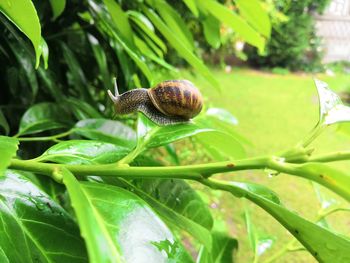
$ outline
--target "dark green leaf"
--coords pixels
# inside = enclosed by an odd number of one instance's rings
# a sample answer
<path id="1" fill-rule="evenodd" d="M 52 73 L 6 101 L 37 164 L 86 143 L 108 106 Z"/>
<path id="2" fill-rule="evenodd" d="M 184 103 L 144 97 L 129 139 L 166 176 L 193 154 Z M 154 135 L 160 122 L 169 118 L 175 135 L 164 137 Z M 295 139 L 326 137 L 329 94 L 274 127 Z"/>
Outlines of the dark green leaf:
<path id="1" fill-rule="evenodd" d="M 57 104 L 53 103 L 40 103 L 33 106 L 26 111 L 20 121 L 19 130 L 18 134 L 20 135 L 36 133 L 48 130 L 60 128 L 67 127 L 70 120 L 69 116 L 61 106 Z"/>
<path id="2" fill-rule="evenodd" d="M 71 140 L 67 141 L 64 141 L 54 145 L 47 150 L 39 157 L 37 159 L 41 161 L 52 161 L 57 163 L 72 164 L 97 164 L 112 163 L 118 161 L 128 153 L 129 149 L 124 147 L 118 146 L 114 144 L 97 141 L 85 140 Z"/>
<path id="3" fill-rule="evenodd" d="M 63 176 L 63 180 L 68 190 L 81 230 L 82 234 L 86 241 L 90 262 L 137 262 L 142 259 L 147 255 L 147 260 L 152 262 L 161 262 L 169 260 L 176 262 L 189 262 L 191 261 L 179 242 L 175 238 L 167 227 L 153 211 L 142 200 L 132 193 L 115 186 L 108 185 L 89 182 L 79 183 L 67 169 L 60 172 Z"/>
<path id="4" fill-rule="evenodd" d="M 36 53 L 38 58 L 39 51 L 39 47 L 41 38 L 41 28 L 38 16 L 35 7 L 32 2 L 33 1 L 27 0 L 8 0 L 0 2 L 0 11 L 26 35 L 31 41 L 34 47 Z M 38 65 L 38 59 L 36 64 Z"/>
<path id="5" fill-rule="evenodd" d="M 130 148 L 134 147 L 136 143 L 136 136 L 135 131 L 121 122 L 117 121 L 110 120 L 104 119 L 87 119 L 78 122 L 75 126 L 74 132 L 80 135 L 90 139 L 103 141 L 108 142 L 122 146 Z"/>
<path id="6" fill-rule="evenodd" d="M 6 119 L 1 110 L 0 111 L 0 127 L 2 127 L 5 134 L 5 135 L 9 135 L 8 134 L 10 130 L 8 123 Z"/>
<path id="7" fill-rule="evenodd" d="M 1 178 L 6 168 L 10 165 L 11 159 L 11 158 L 15 156 L 18 148 L 18 143 L 19 143 L 17 139 L 12 137 L 0 136 L 0 176 Z"/>
<path id="8" fill-rule="evenodd" d="M 26 263 L 31 262 L 88 262 L 84 242 L 80 236 L 79 229 L 69 214 L 46 194 L 25 178 L 13 171 L 8 170 L 5 177 L 0 180 L 0 190 L 1 194 L 0 203 L 0 211 L 1 215 L 0 226 L 1 232 L 3 233 L 0 237 L 0 247 L 3 253 L 10 262 Z"/>

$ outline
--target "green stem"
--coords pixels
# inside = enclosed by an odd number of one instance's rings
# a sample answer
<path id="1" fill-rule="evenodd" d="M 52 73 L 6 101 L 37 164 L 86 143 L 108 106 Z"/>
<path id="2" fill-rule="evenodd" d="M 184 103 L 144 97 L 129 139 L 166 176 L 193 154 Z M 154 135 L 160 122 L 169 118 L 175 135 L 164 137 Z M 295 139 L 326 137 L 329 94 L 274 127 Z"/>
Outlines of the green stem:
<path id="1" fill-rule="evenodd" d="M 65 132 L 58 134 L 50 136 L 38 137 L 18 137 L 18 140 L 21 141 L 51 141 L 51 140 L 55 141 L 59 138 L 65 137 L 71 134 L 74 130 L 72 129 Z M 13 136 L 15 137 L 19 136 L 17 135 Z"/>
<path id="2" fill-rule="evenodd" d="M 332 162 L 337 161 L 350 160 L 350 151 L 340 151 L 336 152 L 317 155 L 309 158 L 308 161 L 311 162 Z"/>
<path id="3" fill-rule="evenodd" d="M 64 167 L 66 168 L 76 175 L 89 176 L 87 175 L 106 176 L 114 176 L 128 178 L 171 178 L 194 179 L 201 179 L 204 177 L 208 177 L 213 174 L 218 173 L 233 171 L 264 168 L 268 162 L 268 157 L 260 157 L 258 158 L 254 158 L 239 160 L 234 162 L 230 161 L 196 165 L 157 167 L 129 167 L 119 166 L 115 164 L 91 165 L 69 165 L 46 163 L 42 163 L 31 160 L 24 160 L 12 159 L 9 168 L 27 171 L 48 175 L 52 173 L 55 168 Z"/>

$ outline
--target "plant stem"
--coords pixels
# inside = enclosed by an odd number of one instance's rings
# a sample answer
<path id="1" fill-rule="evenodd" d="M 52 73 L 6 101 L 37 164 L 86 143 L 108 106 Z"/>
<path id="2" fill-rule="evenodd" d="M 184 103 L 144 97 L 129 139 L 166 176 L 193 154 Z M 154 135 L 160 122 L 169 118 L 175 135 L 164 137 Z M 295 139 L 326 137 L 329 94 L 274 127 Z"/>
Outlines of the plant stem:
<path id="1" fill-rule="evenodd" d="M 50 136 L 38 137 L 18 137 L 18 140 L 21 141 L 49 141 L 51 140 L 56 141 L 56 139 L 68 136 L 69 135 L 75 130 L 72 129 L 65 132 L 58 134 Z M 16 135 L 13 137 L 17 137 Z"/>
<path id="2" fill-rule="evenodd" d="M 267 157 L 261 157 L 257 158 L 238 160 L 234 162 L 230 161 L 205 164 L 181 166 L 153 167 L 125 167 L 114 164 L 92 165 L 68 165 L 48 163 L 43 163 L 31 160 L 24 160 L 12 159 L 9 169 L 15 169 L 34 172 L 40 174 L 50 175 L 54 170 L 60 167 L 64 167 L 76 175 L 89 176 L 87 175 L 106 176 L 112 176 L 128 178 L 171 178 L 194 179 L 201 179 L 216 173 L 228 172 L 233 171 L 264 168 L 268 162 L 269 158 Z"/>

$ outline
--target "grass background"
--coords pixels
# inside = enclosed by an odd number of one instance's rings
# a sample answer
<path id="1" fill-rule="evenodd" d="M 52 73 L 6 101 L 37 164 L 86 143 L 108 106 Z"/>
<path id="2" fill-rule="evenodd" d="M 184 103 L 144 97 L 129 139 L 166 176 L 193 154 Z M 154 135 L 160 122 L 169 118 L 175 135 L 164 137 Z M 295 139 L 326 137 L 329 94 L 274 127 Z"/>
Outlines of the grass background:
<path id="1" fill-rule="evenodd" d="M 313 76 L 326 81 L 332 89 L 338 92 L 350 89 L 350 77 L 344 74 L 339 74 L 335 76 L 298 74 L 279 75 L 244 69 L 234 68 L 229 74 L 221 70 L 213 70 L 223 89 L 221 93 L 213 89 L 205 80 L 185 74 L 191 80 L 201 89 L 206 99 L 205 105 L 224 108 L 230 111 L 239 121 L 237 131 L 253 143 L 253 147 L 246 147 L 248 157 L 271 154 L 281 151 L 293 146 L 309 132 L 318 121 L 318 99 L 313 80 Z M 236 198 L 224 193 L 216 192 L 210 194 L 214 214 L 226 221 L 230 233 L 239 239 L 238 262 L 253 262 L 253 255 L 249 243 L 243 216 L 244 208 L 248 206 L 254 223 L 259 232 L 276 237 L 276 241 L 271 249 L 264 254 L 258 262 L 263 262 L 274 253 L 278 251 L 290 241 L 292 237 L 278 222 L 261 209 L 245 200 Z M 320 207 L 311 183 L 304 179 L 289 175 L 281 174 L 271 178 L 266 171 L 246 171 L 218 176 L 229 180 L 253 182 L 265 185 L 274 190 L 280 197 L 285 206 L 310 220 L 314 220 Z M 350 137 L 338 131 L 337 127 L 330 127 L 310 146 L 315 148 L 315 153 L 350 149 Z M 330 225 L 334 230 L 346 235 L 350 236 L 350 216 L 344 212 L 338 212 L 328 217 Z M 317 262 L 307 251 L 299 251 L 286 254 L 275 262 Z M 350 162 L 337 162 L 329 165 L 346 171 L 350 170 Z M 322 189 L 324 193 L 340 202 L 346 202 L 323 187 Z"/>

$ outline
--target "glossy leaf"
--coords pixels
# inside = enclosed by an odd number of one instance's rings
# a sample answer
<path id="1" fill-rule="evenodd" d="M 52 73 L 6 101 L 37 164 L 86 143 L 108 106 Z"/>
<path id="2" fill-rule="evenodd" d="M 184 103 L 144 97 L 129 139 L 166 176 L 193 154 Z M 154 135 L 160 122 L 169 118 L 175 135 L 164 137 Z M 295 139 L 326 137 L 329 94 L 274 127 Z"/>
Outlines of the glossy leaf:
<path id="1" fill-rule="evenodd" d="M 221 87 L 210 71 L 199 58 L 192 53 L 177 37 L 171 30 L 153 10 L 148 8 L 144 7 L 144 12 L 161 33 L 174 48 L 179 54 L 181 56 L 190 64 L 202 74 L 214 87 L 218 88 Z"/>
<path id="2" fill-rule="evenodd" d="M 142 259 L 147 255 L 147 260 L 151 262 L 161 262 L 172 259 L 176 262 L 190 262 L 190 258 L 175 238 L 167 227 L 151 209 L 142 200 L 132 193 L 118 187 L 109 185 L 87 182 L 78 182 L 72 174 L 66 169 L 60 172 L 63 176 L 63 181 L 67 187 L 79 224 L 82 234 L 85 239 L 88 250 L 89 258 L 91 262 L 137 262 Z"/>
<path id="3" fill-rule="evenodd" d="M 3 233 L 0 238 L 0 247 L 3 254 L 10 262 L 17 262 L 21 263 L 34 262 L 87 262 L 87 256 L 84 242 L 80 235 L 78 227 L 70 215 L 44 192 L 18 173 L 14 171 L 8 170 L 5 177 L 0 180 L 0 190 L 1 194 L 0 207 L 0 230 Z"/>
<path id="4" fill-rule="evenodd" d="M 53 14 L 52 20 L 56 20 L 63 12 L 65 8 L 66 4 L 66 0 L 50 0 L 50 2 Z"/>
<path id="5" fill-rule="evenodd" d="M 176 179 L 156 179 L 150 180 L 138 179 L 132 182 L 139 188 L 169 208 L 210 230 L 213 225 L 213 219 L 207 205 L 203 201 L 197 193 L 184 180 Z"/>
<path id="6" fill-rule="evenodd" d="M 0 111 L 0 127 L 1 127 L 5 134 L 6 136 L 9 133 L 10 129 L 9 125 L 1 109 Z"/>
<path id="7" fill-rule="evenodd" d="M 344 105 L 339 96 L 328 87 L 328 84 L 315 78 L 315 85 L 316 85 L 319 97 L 320 109 L 320 124 L 330 125 L 331 124 L 343 122 L 350 122 L 350 107 Z"/>
<path id="8" fill-rule="evenodd" d="M 24 33 L 30 40 L 34 47 L 37 57 L 40 52 L 39 47 L 41 39 L 41 28 L 38 16 L 34 5 L 31 0 L 7 0 L 5 1 L 0 1 L 0 10 L 10 21 L 16 25 L 18 29 Z M 38 59 L 36 64 L 38 65 Z"/>
<path id="9" fill-rule="evenodd" d="M 75 125 L 74 132 L 80 135 L 90 139 L 103 141 L 126 147 L 131 148 L 136 144 L 136 136 L 135 131 L 121 122 L 117 121 L 110 120 L 104 119 L 87 119 L 80 121 Z"/>
<path id="10" fill-rule="evenodd" d="M 224 233 L 216 231 L 212 233 L 213 244 L 213 248 L 211 252 L 210 252 L 203 247 L 201 249 L 197 258 L 197 263 L 218 263 L 235 262 L 234 258 L 233 257 L 234 251 L 238 249 L 238 242 L 235 238 L 230 237 L 225 233 Z"/>
<path id="11" fill-rule="evenodd" d="M 70 119 L 68 114 L 66 113 L 64 109 L 57 104 L 53 103 L 40 103 L 33 106 L 26 111 L 22 117 L 20 122 L 18 135 L 22 135 L 36 133 L 44 131 L 49 130 L 60 128 L 67 127 Z"/>
<path id="12" fill-rule="evenodd" d="M 71 164 L 103 164 L 116 162 L 126 155 L 129 151 L 129 149 L 124 147 L 118 146 L 114 144 L 99 141 L 85 140 L 71 140 L 67 141 L 64 141 L 54 145 L 44 152 L 41 156 L 37 158 L 41 161 L 50 161 L 58 163 Z"/>
<path id="13" fill-rule="evenodd" d="M 259 192 L 257 192 L 252 188 L 232 182 L 228 183 L 223 183 L 219 181 L 211 179 L 209 185 L 216 188 L 231 192 L 234 195 L 238 197 L 245 197 L 262 208 L 282 224 L 295 238 L 299 240 L 316 259 L 321 262 L 333 262 L 338 263 L 350 261 L 350 257 L 348 252 L 350 248 L 350 241 L 337 234 L 332 232 L 309 221 L 288 210 L 281 205 L 268 199 Z"/>
<path id="14" fill-rule="evenodd" d="M 39 52 L 35 55 L 37 56 L 36 59 L 37 63 L 36 67 L 38 68 L 39 64 L 38 65 L 41 56 L 42 57 L 44 62 L 44 68 L 46 69 L 48 68 L 49 50 L 48 46 L 45 40 L 41 36 L 39 47 Z"/>
<path id="15" fill-rule="evenodd" d="M 19 143 L 17 139 L 12 137 L 0 136 L 0 157 L 1 155 L 0 162 L 0 177 L 2 177 L 5 170 L 10 164 L 11 160 L 11 158 L 15 156 L 18 148 Z"/>
<path id="16" fill-rule="evenodd" d="M 250 24 L 262 35 L 268 38 L 270 37 L 271 31 L 271 25 L 269 17 L 267 11 L 263 8 L 262 3 L 260 0 L 248 0 L 250 1 L 242 0 L 234 0 L 237 5 L 240 13 L 248 22 Z"/>
<path id="17" fill-rule="evenodd" d="M 247 24 L 247 22 L 234 12 L 218 2 L 213 0 L 207 0 L 205 1 L 198 1 L 202 7 L 204 9 L 220 21 L 233 29 L 239 36 L 243 38 L 243 40 L 252 45 L 256 47 L 261 51 L 263 51 L 265 46 L 265 42 L 264 38 L 260 36 L 258 32 L 254 30 L 251 26 Z"/>
<path id="18" fill-rule="evenodd" d="M 145 191 L 123 179 L 119 179 L 122 186 L 132 190 L 136 194 L 140 197 L 152 207 L 166 222 L 187 232 L 195 238 L 201 243 L 210 251 L 212 247 L 212 241 L 210 233 L 207 229 L 193 221 L 189 219 L 183 215 L 168 207 L 163 203 L 159 201 L 149 193 Z"/>
<path id="19" fill-rule="evenodd" d="M 138 138 L 141 138 L 142 143 L 148 148 L 158 147 L 172 142 L 178 140 L 200 133 L 205 132 L 211 132 L 216 130 L 214 128 L 206 127 L 203 125 L 198 125 L 194 122 L 186 124 L 182 124 L 163 126 L 157 126 L 151 121 L 142 115 L 140 115 L 138 127 Z"/>

